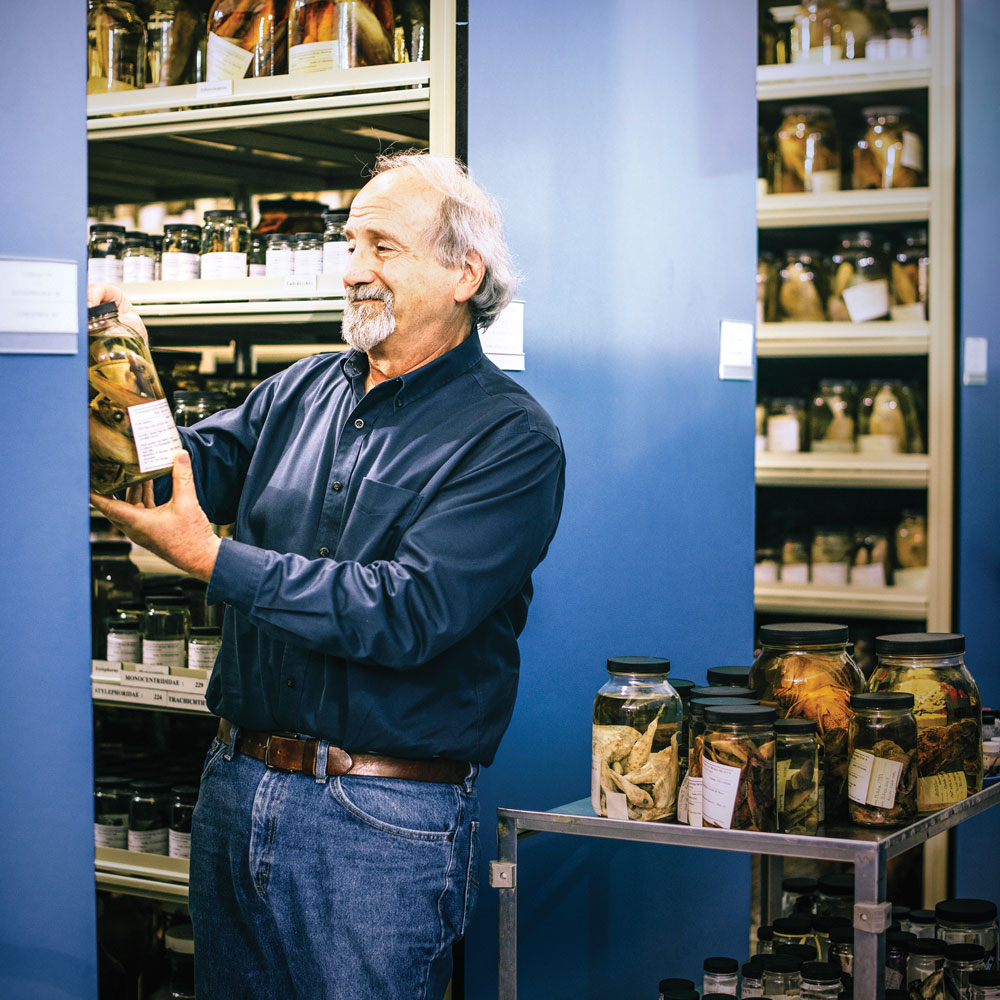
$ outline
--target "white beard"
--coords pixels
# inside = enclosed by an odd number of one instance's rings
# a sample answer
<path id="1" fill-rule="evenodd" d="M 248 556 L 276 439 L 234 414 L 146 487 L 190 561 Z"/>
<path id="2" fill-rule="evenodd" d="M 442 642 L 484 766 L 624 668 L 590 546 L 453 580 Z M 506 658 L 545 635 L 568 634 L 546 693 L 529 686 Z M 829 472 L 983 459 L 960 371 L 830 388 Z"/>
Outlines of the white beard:
<path id="1" fill-rule="evenodd" d="M 387 289 L 380 289 L 367 286 L 354 286 L 346 290 L 347 301 L 342 324 L 342 334 L 345 341 L 355 350 L 366 353 L 386 340 L 396 329 L 393 294 Z M 376 306 L 368 306 L 363 303 L 374 300 L 383 302 L 381 310 Z"/>

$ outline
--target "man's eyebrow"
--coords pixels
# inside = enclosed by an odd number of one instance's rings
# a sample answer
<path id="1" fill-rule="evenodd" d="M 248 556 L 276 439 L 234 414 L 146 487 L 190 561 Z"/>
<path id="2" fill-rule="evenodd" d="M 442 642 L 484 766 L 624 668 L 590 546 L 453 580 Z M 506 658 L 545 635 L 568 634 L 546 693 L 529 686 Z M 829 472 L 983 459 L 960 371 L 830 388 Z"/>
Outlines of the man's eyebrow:
<path id="1" fill-rule="evenodd" d="M 400 236 L 388 230 L 382 228 L 361 226 L 360 228 L 365 229 L 374 240 L 385 239 L 402 245 L 404 242 Z M 354 238 L 356 234 L 357 230 L 349 224 L 345 226 L 344 234 L 349 238 Z"/>

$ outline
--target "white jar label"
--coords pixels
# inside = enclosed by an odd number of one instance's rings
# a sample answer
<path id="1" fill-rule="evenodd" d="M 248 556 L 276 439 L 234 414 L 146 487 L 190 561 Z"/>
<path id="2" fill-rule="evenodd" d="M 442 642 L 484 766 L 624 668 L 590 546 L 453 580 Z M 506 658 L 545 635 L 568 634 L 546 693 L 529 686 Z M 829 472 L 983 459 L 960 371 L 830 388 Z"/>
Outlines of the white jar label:
<path id="1" fill-rule="evenodd" d="M 216 644 L 188 643 L 188 659 L 187 664 L 188 668 L 211 669 L 214 665 L 220 646 Z"/>
<path id="2" fill-rule="evenodd" d="M 890 307 L 890 317 L 893 321 L 910 322 L 921 322 L 927 319 L 925 304 L 919 303 L 901 304 L 895 304 Z"/>
<path id="3" fill-rule="evenodd" d="M 903 137 L 902 148 L 900 160 L 903 166 L 922 173 L 924 160 L 923 153 L 923 144 L 921 139 L 917 134 L 910 131 L 903 131 Z"/>
<path id="4" fill-rule="evenodd" d="M 809 581 L 809 567 L 807 563 L 782 565 L 780 571 L 780 578 L 783 583 L 802 584 L 807 584 Z"/>
<path id="5" fill-rule="evenodd" d="M 705 756 L 702 763 L 703 775 L 703 822 L 705 826 L 730 829 L 741 775 L 741 768 L 720 764 Z"/>
<path id="6" fill-rule="evenodd" d="M 688 796 L 688 822 L 690 826 L 699 828 L 704 825 L 703 806 L 703 793 L 704 779 L 692 777 L 689 781 Z"/>
<path id="7" fill-rule="evenodd" d="M 128 844 L 127 813 L 115 818 L 121 821 L 114 824 L 103 824 L 94 822 L 94 838 L 96 847 L 107 847 L 121 849 L 127 849 Z"/>
<path id="8" fill-rule="evenodd" d="M 812 582 L 823 585 L 846 585 L 848 581 L 848 563 L 812 563 Z"/>
<path id="9" fill-rule="evenodd" d="M 123 259 L 122 263 L 123 281 L 127 283 L 136 282 L 145 282 L 154 280 L 155 259 L 149 257 L 139 256 L 130 256 Z"/>
<path id="10" fill-rule="evenodd" d="M 289 48 L 289 72 L 293 74 L 302 73 L 321 72 L 337 68 L 339 61 L 339 41 L 334 40 L 300 44 Z"/>
<path id="11" fill-rule="evenodd" d="M 129 633 L 107 633 L 107 650 L 106 659 L 111 662 L 141 663 L 141 638 L 137 632 Z"/>
<path id="12" fill-rule="evenodd" d="M 853 441 L 847 440 L 843 441 L 834 440 L 830 441 L 813 441 L 810 448 L 813 452 L 836 453 L 853 453 L 855 449 Z"/>
<path id="13" fill-rule="evenodd" d="M 169 468 L 172 464 L 174 455 L 183 448 L 172 416 L 169 402 L 165 399 L 129 406 L 128 411 L 141 474 Z"/>
<path id="14" fill-rule="evenodd" d="M 247 253 L 243 252 L 222 251 L 208 253 L 201 255 L 201 279 L 234 279 L 247 277 Z"/>
<path id="15" fill-rule="evenodd" d="M 776 811 L 780 814 L 784 809 L 784 804 L 788 774 L 790 764 L 790 760 L 781 760 L 776 762 Z"/>
<path id="16" fill-rule="evenodd" d="M 284 277 L 293 274 L 293 251 L 289 249 L 270 249 L 266 250 L 266 277 Z"/>
<path id="17" fill-rule="evenodd" d="M 95 258 L 88 259 L 88 283 L 121 284 L 123 279 L 123 263 L 120 259 L 113 257 Z"/>
<path id="18" fill-rule="evenodd" d="M 851 321 L 856 323 L 864 322 L 885 316 L 889 311 L 889 295 L 888 282 L 884 279 L 862 282 L 844 289 L 842 296 Z"/>
<path id="19" fill-rule="evenodd" d="M 822 171 L 813 171 L 809 179 L 810 183 L 807 189 L 814 193 L 824 193 L 834 191 L 839 191 L 841 188 L 841 176 L 839 170 L 826 170 Z"/>
<path id="20" fill-rule="evenodd" d="M 899 438 L 894 434 L 869 434 L 858 436 L 858 451 L 862 453 L 882 454 L 882 455 L 899 453 Z"/>
<path id="21" fill-rule="evenodd" d="M 254 263 L 249 263 L 248 268 L 250 277 L 266 277 L 266 264 Z"/>
<path id="22" fill-rule="evenodd" d="M 322 248 L 312 249 L 295 250 L 293 271 L 295 275 L 313 275 L 323 273 L 323 252 Z"/>
<path id="23" fill-rule="evenodd" d="M 591 804 L 595 815 L 602 815 L 601 811 L 600 800 L 601 789 L 600 784 L 600 758 L 596 755 L 592 753 L 591 792 Z"/>
<path id="24" fill-rule="evenodd" d="M 778 581 L 779 571 L 779 567 L 776 561 L 766 560 L 754 564 L 754 582 L 761 583 L 770 583 Z"/>
<path id="25" fill-rule="evenodd" d="M 169 830 L 168 845 L 168 852 L 170 857 L 181 858 L 190 858 L 191 854 L 191 834 L 172 830 Z"/>
<path id="26" fill-rule="evenodd" d="M 238 44 L 210 32 L 207 41 L 207 82 L 213 82 L 223 80 L 236 80 L 244 78 L 253 58 L 253 52 L 245 50 Z"/>
<path id="27" fill-rule="evenodd" d="M 964 771 L 952 771 L 918 778 L 917 787 L 918 810 L 923 813 L 936 811 L 964 800 L 968 793 Z"/>
<path id="28" fill-rule="evenodd" d="M 323 244 L 323 274 L 328 275 L 334 275 L 341 280 L 349 265 L 350 257 L 348 250 L 348 243 L 344 241 L 332 241 Z"/>
<path id="29" fill-rule="evenodd" d="M 767 424 L 768 450 L 774 452 L 798 452 L 800 448 L 800 423 L 796 416 L 779 414 L 769 417 Z"/>
<path id="30" fill-rule="evenodd" d="M 848 795 L 851 800 L 860 804 L 883 809 L 891 809 L 895 806 L 896 791 L 903 769 L 903 763 L 878 757 L 867 751 L 855 749 L 849 763 L 848 774 Z"/>
<path id="31" fill-rule="evenodd" d="M 162 280 L 192 280 L 200 278 L 200 254 L 176 251 L 177 252 L 164 252 L 161 265 Z"/>
<path id="32" fill-rule="evenodd" d="M 154 666 L 181 667 L 185 666 L 185 643 L 184 639 L 160 640 L 144 639 L 142 645 L 142 663 Z"/>
<path id="33" fill-rule="evenodd" d="M 166 828 L 143 831 L 137 831 L 129 830 L 127 838 L 127 850 L 132 851 L 166 855 L 168 851 L 168 832 Z"/>
<path id="34" fill-rule="evenodd" d="M 853 566 L 850 571 L 850 583 L 862 586 L 886 586 L 886 580 L 885 567 L 883 563 L 874 563 L 869 565 Z"/>
<path id="35" fill-rule="evenodd" d="M 688 824 L 689 820 L 689 783 L 690 777 L 689 773 L 686 773 L 678 792 L 677 805 L 677 822 L 683 824 Z"/>

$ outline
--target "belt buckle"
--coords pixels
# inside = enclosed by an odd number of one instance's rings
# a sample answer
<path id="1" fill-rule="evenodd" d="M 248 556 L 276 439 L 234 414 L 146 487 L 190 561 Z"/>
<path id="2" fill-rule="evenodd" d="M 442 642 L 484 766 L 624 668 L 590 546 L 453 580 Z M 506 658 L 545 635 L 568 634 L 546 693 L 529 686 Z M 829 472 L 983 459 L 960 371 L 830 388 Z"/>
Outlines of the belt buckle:
<path id="1" fill-rule="evenodd" d="M 269 733 L 265 745 L 264 762 L 266 767 L 270 770 L 288 774 L 297 773 L 294 768 L 283 767 L 271 761 L 270 756 L 271 743 L 273 738 L 279 734 Z"/>

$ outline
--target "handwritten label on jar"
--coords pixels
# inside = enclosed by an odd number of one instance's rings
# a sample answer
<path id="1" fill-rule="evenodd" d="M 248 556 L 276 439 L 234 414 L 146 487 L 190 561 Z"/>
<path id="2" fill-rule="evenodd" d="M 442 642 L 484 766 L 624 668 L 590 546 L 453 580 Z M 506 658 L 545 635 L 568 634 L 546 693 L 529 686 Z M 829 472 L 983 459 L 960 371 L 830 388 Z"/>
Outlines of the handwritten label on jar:
<path id="1" fill-rule="evenodd" d="M 778 415 L 770 416 L 767 425 L 768 451 L 777 452 L 798 452 L 800 448 L 800 423 L 795 415 Z"/>
<path id="2" fill-rule="evenodd" d="M 155 261 L 153 257 L 139 256 L 132 255 L 125 258 L 122 263 L 123 281 L 127 283 L 154 281 L 154 271 Z"/>
<path id="3" fill-rule="evenodd" d="M 335 40 L 300 44 L 289 48 L 289 72 L 293 74 L 304 73 L 321 72 L 337 68 L 339 61 L 339 42 Z"/>
<path id="4" fill-rule="evenodd" d="M 918 810 L 923 813 L 936 811 L 961 801 L 967 797 L 967 781 L 963 771 L 953 771 L 918 778 L 917 787 Z"/>
<path id="5" fill-rule="evenodd" d="M 884 317 L 889 311 L 889 292 L 888 283 L 884 278 L 871 281 L 862 282 L 848 287 L 843 290 L 842 296 L 851 321 L 857 323 Z"/>
<path id="6" fill-rule="evenodd" d="M 784 804 L 790 761 L 786 760 L 781 760 L 776 762 L 776 809 L 779 814 L 784 811 Z"/>
<path id="7" fill-rule="evenodd" d="M 134 631 L 130 633 L 107 633 L 107 654 L 106 659 L 111 662 L 119 662 L 136 663 L 141 662 L 141 637 Z"/>
<path id="8" fill-rule="evenodd" d="M 203 254 L 201 258 L 201 279 L 234 279 L 247 277 L 247 256 L 245 252 L 221 251 Z"/>
<path id="9" fill-rule="evenodd" d="M 818 563 L 814 562 L 812 566 L 812 582 L 823 585 L 846 585 L 848 581 L 848 566 L 847 562 L 837 563 Z"/>
<path id="10" fill-rule="evenodd" d="M 104 816 L 103 818 L 109 822 L 94 824 L 94 838 L 96 847 L 107 847 L 121 849 L 127 849 L 128 844 L 127 813 L 119 816 Z"/>
<path id="11" fill-rule="evenodd" d="M 162 280 L 192 280 L 200 278 L 200 254 L 178 251 L 166 252 L 162 255 L 161 269 Z"/>
<path id="12" fill-rule="evenodd" d="M 895 806 L 896 791 L 904 766 L 902 762 L 880 758 L 867 751 L 856 749 L 851 758 L 848 770 L 848 796 L 854 802 L 883 809 L 891 809 Z"/>
<path id="13" fill-rule="evenodd" d="M 123 261 L 114 257 L 89 258 L 88 265 L 88 283 L 121 284 L 123 279 Z"/>
<path id="14" fill-rule="evenodd" d="M 185 639 L 156 640 L 144 639 L 142 645 L 142 664 L 153 666 L 181 667 L 185 666 Z"/>
<path id="15" fill-rule="evenodd" d="M 207 82 L 243 79 L 253 59 L 253 52 L 245 50 L 239 45 L 212 32 L 208 34 L 207 49 Z"/>
<path id="16" fill-rule="evenodd" d="M 181 858 L 190 858 L 191 854 L 191 834 L 177 831 L 170 829 L 168 839 L 168 852 L 170 857 Z"/>
<path id="17" fill-rule="evenodd" d="M 128 407 L 129 417 L 137 453 L 140 472 L 144 474 L 168 468 L 172 465 L 174 455 L 183 448 L 172 416 L 169 402 L 165 398 Z"/>
<path id="18" fill-rule="evenodd" d="M 191 642 L 188 647 L 188 661 L 187 665 L 189 668 L 212 669 L 220 648 L 219 644 L 201 643 Z"/>
<path id="19" fill-rule="evenodd" d="M 862 586 L 886 586 L 885 564 L 881 563 L 874 563 L 869 565 L 855 566 L 851 567 L 850 576 L 850 584 Z"/>
<path id="20" fill-rule="evenodd" d="M 740 768 L 717 763 L 706 756 L 703 760 L 703 783 L 702 787 L 703 805 L 703 822 L 705 826 L 712 826 L 727 829 L 731 828 L 732 820 L 741 772 Z"/>
<path id="21" fill-rule="evenodd" d="M 166 855 L 168 851 L 168 832 L 167 827 L 143 831 L 129 830 L 127 838 L 127 850 L 132 851 Z"/>
<path id="22" fill-rule="evenodd" d="M 690 826 L 699 828 L 703 826 L 703 818 L 704 798 L 703 794 L 704 778 L 691 778 L 689 782 L 688 797 L 688 821 Z"/>
<path id="23" fill-rule="evenodd" d="M 780 571 L 780 578 L 782 583 L 805 584 L 809 582 L 809 568 L 808 564 L 803 563 L 799 564 L 786 564 L 781 566 Z"/>

